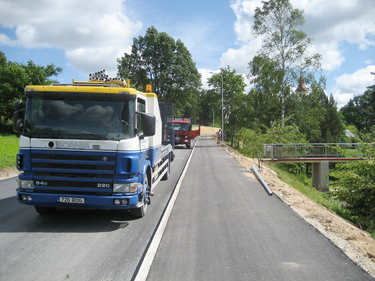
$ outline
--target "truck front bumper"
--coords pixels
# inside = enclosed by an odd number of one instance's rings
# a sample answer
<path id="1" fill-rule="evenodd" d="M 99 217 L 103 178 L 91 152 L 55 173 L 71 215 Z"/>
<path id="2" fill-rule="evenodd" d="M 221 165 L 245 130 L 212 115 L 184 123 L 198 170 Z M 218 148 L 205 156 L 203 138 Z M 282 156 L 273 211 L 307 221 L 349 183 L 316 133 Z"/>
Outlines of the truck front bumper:
<path id="1" fill-rule="evenodd" d="M 188 144 L 190 140 L 191 139 L 185 138 L 181 138 L 179 139 L 175 139 L 175 144 Z"/>
<path id="2" fill-rule="evenodd" d="M 140 196 L 137 194 L 132 195 L 104 196 L 85 195 L 67 194 L 54 194 L 38 193 L 22 190 L 17 190 L 17 198 L 19 202 L 24 204 L 31 205 L 47 207 L 78 208 L 101 209 L 127 209 L 136 208 L 139 204 L 139 200 Z"/>

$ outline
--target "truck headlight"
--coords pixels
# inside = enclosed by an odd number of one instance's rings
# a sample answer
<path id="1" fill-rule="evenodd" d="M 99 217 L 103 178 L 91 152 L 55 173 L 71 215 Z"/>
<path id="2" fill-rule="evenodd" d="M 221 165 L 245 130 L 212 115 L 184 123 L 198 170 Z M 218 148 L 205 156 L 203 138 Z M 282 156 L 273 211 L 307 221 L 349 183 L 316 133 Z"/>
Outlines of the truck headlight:
<path id="1" fill-rule="evenodd" d="M 34 189 L 34 184 L 33 180 L 24 180 L 20 179 L 19 182 L 19 188 L 26 189 Z"/>
<path id="2" fill-rule="evenodd" d="M 113 187 L 113 192 L 116 193 L 132 193 L 137 192 L 137 188 L 139 184 L 140 183 L 134 182 L 132 183 L 115 183 Z"/>

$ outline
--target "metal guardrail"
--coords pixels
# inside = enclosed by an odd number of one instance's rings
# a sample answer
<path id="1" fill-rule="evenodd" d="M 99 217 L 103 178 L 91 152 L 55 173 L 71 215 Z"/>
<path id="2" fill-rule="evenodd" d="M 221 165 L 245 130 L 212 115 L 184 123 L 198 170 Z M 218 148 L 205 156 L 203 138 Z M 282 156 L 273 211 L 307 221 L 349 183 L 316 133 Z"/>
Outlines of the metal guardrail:
<path id="1" fill-rule="evenodd" d="M 285 144 L 281 143 L 279 144 L 264 144 L 264 158 L 271 158 L 271 160 L 278 159 L 291 159 L 326 158 L 361 158 L 366 157 L 363 144 L 359 143 L 311 143 L 289 144 Z"/>

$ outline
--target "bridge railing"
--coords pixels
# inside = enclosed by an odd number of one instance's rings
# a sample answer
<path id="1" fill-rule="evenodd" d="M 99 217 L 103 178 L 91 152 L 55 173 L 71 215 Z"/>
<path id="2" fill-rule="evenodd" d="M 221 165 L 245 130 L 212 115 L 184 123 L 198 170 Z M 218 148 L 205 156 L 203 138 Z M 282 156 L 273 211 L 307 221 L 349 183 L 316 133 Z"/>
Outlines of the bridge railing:
<path id="1" fill-rule="evenodd" d="M 366 157 L 363 144 L 359 143 L 307 143 L 285 144 L 281 143 L 279 144 L 264 144 L 264 158 L 279 159 L 312 158 L 361 158 Z"/>

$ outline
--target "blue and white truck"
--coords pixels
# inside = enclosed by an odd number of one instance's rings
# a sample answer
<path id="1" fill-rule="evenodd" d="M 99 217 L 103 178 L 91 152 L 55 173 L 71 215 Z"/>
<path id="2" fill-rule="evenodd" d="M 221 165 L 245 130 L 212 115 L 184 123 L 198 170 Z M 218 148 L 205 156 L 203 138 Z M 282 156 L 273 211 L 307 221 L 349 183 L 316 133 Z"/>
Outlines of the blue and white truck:
<path id="1" fill-rule="evenodd" d="M 169 179 L 170 165 L 174 158 L 173 146 L 162 144 L 163 125 L 157 96 L 151 92 L 151 84 L 145 93 L 138 91 L 122 80 L 98 81 L 90 78 L 90 82 L 77 82 L 73 79 L 73 84 L 30 85 L 25 87 L 26 104 L 24 109 L 20 100 L 15 103 L 14 130 L 20 133 L 20 147 L 17 156 L 17 167 L 21 172 L 18 179 L 17 198 L 20 203 L 34 206 L 39 214 L 50 214 L 60 207 L 103 209 L 127 209 L 133 217 L 143 217 L 151 200 L 152 191 L 161 179 Z"/>

